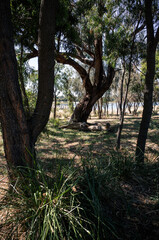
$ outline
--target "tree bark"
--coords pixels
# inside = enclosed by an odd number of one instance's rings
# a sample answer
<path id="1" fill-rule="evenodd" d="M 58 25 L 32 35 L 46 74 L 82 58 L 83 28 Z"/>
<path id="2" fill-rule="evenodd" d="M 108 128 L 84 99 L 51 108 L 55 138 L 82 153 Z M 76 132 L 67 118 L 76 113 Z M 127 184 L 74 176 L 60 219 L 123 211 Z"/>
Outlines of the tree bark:
<path id="1" fill-rule="evenodd" d="M 1 0 L 0 3 L 0 117 L 2 128 L 4 147 L 5 154 L 9 169 L 12 170 L 12 167 L 27 165 L 32 167 L 33 163 L 32 153 L 34 155 L 34 145 L 38 136 L 47 122 L 51 107 L 52 102 L 53 86 L 54 77 L 53 79 L 54 57 L 53 59 L 54 47 L 53 43 L 54 41 L 55 19 L 54 20 L 55 13 L 55 0 L 42 0 L 41 7 L 39 38 L 39 89 L 37 106 L 31 119 L 28 123 L 24 111 L 20 88 L 18 80 L 18 76 L 17 63 L 15 54 L 12 30 L 10 6 L 10 0 Z"/>
<path id="2" fill-rule="evenodd" d="M 26 164 L 31 165 L 32 161 L 31 157 L 29 152 L 32 152 L 32 145 L 28 127 L 26 120 L 22 102 L 21 94 L 18 79 L 16 58 L 14 48 L 12 29 L 11 21 L 10 2 L 9 0 L 1 0 L 0 3 L 0 110 L 2 130 L 4 143 L 4 149 L 9 169 L 14 166 L 22 165 Z"/>
<path id="3" fill-rule="evenodd" d="M 102 119 L 102 98 L 101 98 L 97 101 L 98 105 L 98 118 L 101 119 Z"/>
<path id="4" fill-rule="evenodd" d="M 116 145 L 117 149 L 120 149 L 120 144 L 121 134 L 123 126 L 123 110 L 124 112 L 123 105 L 123 91 L 124 83 L 126 68 L 126 64 L 124 60 L 123 67 L 124 68 L 123 71 L 121 82 L 120 89 L 120 94 L 119 109 L 119 115 L 120 123 L 118 128 L 117 137 Z"/>
<path id="5" fill-rule="evenodd" d="M 32 117 L 29 122 L 31 130 L 32 138 L 33 143 L 35 143 L 39 135 L 45 126 L 48 121 L 52 105 L 53 100 L 54 78 L 54 45 L 55 23 L 55 6 L 56 0 L 42 0 L 41 3 L 40 13 L 39 20 L 39 30 L 38 45 L 39 49 L 38 66 L 39 66 L 38 71 L 39 76 L 38 95 L 36 106 Z"/>
<path id="6" fill-rule="evenodd" d="M 87 121 L 88 118 L 93 106 L 103 95 L 110 87 L 115 74 L 114 68 L 110 66 L 108 66 L 107 76 L 105 76 L 105 74 L 103 70 L 102 51 L 102 36 L 100 36 L 95 38 L 94 43 L 94 54 L 84 49 L 90 56 L 90 57 L 94 59 L 92 61 L 88 60 L 87 61 L 82 60 L 78 57 L 73 56 L 82 62 L 84 62 L 89 66 L 89 70 L 87 71 L 77 62 L 69 56 L 65 54 L 56 53 L 56 60 L 61 63 L 71 65 L 79 74 L 83 82 L 83 86 L 85 90 L 86 93 L 82 100 L 77 105 L 71 117 L 71 121 L 80 122 Z M 95 71 L 94 75 L 94 79 L 93 83 L 91 82 L 90 77 L 90 71 L 92 67 L 93 67 Z M 81 50 L 79 49 L 79 51 L 83 51 Z"/>
<path id="7" fill-rule="evenodd" d="M 152 11 L 152 1 L 146 0 L 145 1 L 145 16 L 146 20 L 147 36 L 147 55 L 146 59 L 147 63 L 147 70 L 145 80 L 145 85 L 144 102 L 142 118 L 141 122 L 137 141 L 136 152 L 136 161 L 139 163 L 144 163 L 144 158 L 145 148 L 147 136 L 149 125 L 151 119 L 153 104 L 152 100 L 153 94 L 153 85 L 155 73 L 155 56 L 158 40 L 159 42 L 159 27 L 156 34 L 156 36 L 154 36 L 153 18 Z"/>
<path id="8" fill-rule="evenodd" d="M 87 92 L 82 100 L 77 105 L 71 117 L 71 121 L 78 122 L 87 122 L 88 117 L 92 110 L 93 106 L 103 95 L 109 88 L 111 85 L 115 73 L 113 68 L 111 67 L 109 67 L 107 76 L 103 82 L 104 83 L 98 83 L 100 84 L 100 88 L 99 85 L 95 86 L 92 86 L 91 89 L 87 88 L 88 92 Z"/>

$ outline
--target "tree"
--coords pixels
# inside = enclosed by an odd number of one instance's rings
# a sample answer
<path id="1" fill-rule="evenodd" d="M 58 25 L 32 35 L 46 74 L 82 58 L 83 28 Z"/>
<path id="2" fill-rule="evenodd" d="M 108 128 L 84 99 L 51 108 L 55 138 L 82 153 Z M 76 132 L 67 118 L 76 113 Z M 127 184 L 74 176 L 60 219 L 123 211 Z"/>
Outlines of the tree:
<path id="1" fill-rule="evenodd" d="M 17 63 L 14 48 L 13 36 L 11 20 L 10 1 L 8 0 L 1 0 L 0 3 L 0 112 L 5 154 L 9 169 L 10 169 L 10 177 L 12 177 L 11 172 L 12 167 L 27 165 L 32 166 L 33 163 L 32 154 L 34 155 L 34 146 L 38 136 L 46 124 L 50 113 L 53 95 L 54 71 L 54 45 L 55 19 L 55 0 L 41 0 L 41 7 L 39 17 L 39 37 L 38 41 L 39 49 L 39 78 L 38 97 L 35 110 L 28 122 L 24 111 L 18 78 Z"/>
<path id="2" fill-rule="evenodd" d="M 105 23 L 104 24 L 105 5 L 105 1 L 100 1 L 94 4 L 94 1 L 90 1 L 88 5 L 90 5 L 88 10 L 88 6 L 84 6 L 87 8 L 81 14 L 82 21 L 78 22 L 77 28 L 79 32 L 79 38 L 72 41 L 73 52 L 57 52 L 56 60 L 61 63 L 68 64 L 74 68 L 79 74 L 82 80 L 85 91 L 85 95 L 77 105 L 70 119 L 75 122 L 86 122 L 88 118 L 93 106 L 103 95 L 110 87 L 115 73 L 114 68 L 110 62 L 104 68 L 103 57 L 103 52 L 104 54 L 103 45 L 104 39 L 103 34 Z M 83 1 L 78 1 L 82 4 L 88 4 Z M 78 6 L 80 6 L 78 2 L 77 7 L 77 11 L 79 11 Z M 93 79 L 90 78 L 93 71 Z M 110 7 L 110 12 L 113 11 Z M 115 59 L 113 63 L 115 66 Z M 107 69 L 105 72 L 106 67 Z"/>
<path id="3" fill-rule="evenodd" d="M 153 109 L 155 112 L 155 106 L 158 102 L 159 96 L 159 81 L 158 83 L 159 79 L 159 50 L 156 51 L 155 67 L 154 85 L 153 94 L 153 105 L 154 109 Z M 143 85 L 144 85 L 146 73 L 147 66 L 146 61 L 146 59 L 143 59 L 141 63 L 141 72 L 140 72 L 142 83 L 143 81 Z"/>
<path id="4" fill-rule="evenodd" d="M 135 67 L 133 67 L 132 78 L 132 80 L 130 86 L 130 90 L 128 94 L 127 105 L 129 112 L 132 113 L 131 107 L 132 108 L 133 106 L 133 114 L 136 115 L 139 107 L 143 101 L 143 93 L 144 87 L 143 80 L 142 82 L 141 76 Z"/>
<path id="5" fill-rule="evenodd" d="M 145 0 L 145 18 L 146 22 L 147 40 L 147 50 L 146 55 L 147 69 L 145 79 L 144 103 L 142 118 L 140 126 L 140 128 L 137 141 L 136 152 L 136 161 L 140 163 L 144 163 L 144 155 L 147 136 L 150 121 L 152 113 L 153 104 L 152 100 L 153 94 L 153 90 L 155 71 L 155 58 L 157 45 L 159 41 L 159 34 L 158 19 L 154 19 L 158 16 L 154 14 L 155 4 L 159 4 L 157 2 L 150 0 Z M 155 25 L 156 22 L 156 27 Z"/>

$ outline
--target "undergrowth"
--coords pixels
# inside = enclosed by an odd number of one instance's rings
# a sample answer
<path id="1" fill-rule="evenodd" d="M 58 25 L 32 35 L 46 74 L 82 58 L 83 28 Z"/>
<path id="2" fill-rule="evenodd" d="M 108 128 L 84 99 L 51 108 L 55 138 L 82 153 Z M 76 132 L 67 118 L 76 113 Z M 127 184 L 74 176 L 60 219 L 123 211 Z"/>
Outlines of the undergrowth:
<path id="1" fill-rule="evenodd" d="M 77 170 L 77 167 L 71 166 L 67 168 L 62 167 L 56 168 L 56 174 L 53 170 L 52 175 L 48 174 L 39 166 L 34 169 L 19 168 L 16 172 L 17 174 L 16 182 L 10 185 L 10 190 L 6 192 L 4 197 L 0 204 L 0 210 L 7 211 L 4 221 L 0 226 L 1 238 L 6 240 L 15 239 L 40 240 L 94 240 L 133 239 L 131 240 L 149 239 L 145 229 L 154 224 L 153 227 L 157 224 L 158 218 L 150 215 L 145 215 L 145 210 L 139 201 L 132 198 L 138 198 L 143 190 L 143 197 L 148 191 L 147 186 L 152 187 L 154 191 L 149 197 L 155 199 L 155 204 L 153 206 L 147 206 L 149 212 L 150 208 L 157 214 L 159 203 L 157 190 L 159 186 L 157 183 L 159 174 L 158 165 L 152 167 L 147 163 L 142 169 L 138 169 L 132 158 L 114 152 L 107 158 L 96 159 L 91 156 L 81 159 L 81 165 Z M 143 225 L 148 220 L 152 222 L 150 225 Z"/>

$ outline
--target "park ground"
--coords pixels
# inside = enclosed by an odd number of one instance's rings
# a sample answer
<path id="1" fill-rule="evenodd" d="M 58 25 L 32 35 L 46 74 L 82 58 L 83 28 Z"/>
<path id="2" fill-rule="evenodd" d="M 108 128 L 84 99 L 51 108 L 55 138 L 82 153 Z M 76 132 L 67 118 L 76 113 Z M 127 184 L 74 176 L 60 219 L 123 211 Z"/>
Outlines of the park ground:
<path id="1" fill-rule="evenodd" d="M 37 153 L 37 157 L 44 170 L 50 175 L 59 165 L 65 168 L 69 168 L 73 166 L 77 169 L 81 169 L 83 162 L 89 165 L 107 162 L 108 169 L 114 160 L 112 167 L 113 175 L 120 190 L 116 192 L 117 197 L 112 198 L 108 197 L 107 201 L 109 206 L 114 209 L 113 218 L 125 225 L 124 230 L 126 233 L 123 240 L 127 239 L 134 239 L 155 240 L 159 239 L 159 137 L 159 116 L 155 114 L 152 118 L 148 135 L 145 158 L 145 166 L 139 169 L 135 165 L 134 159 L 136 142 L 141 118 L 140 116 L 126 116 L 121 141 L 121 150 L 117 153 L 115 149 L 117 127 L 118 125 L 118 117 L 113 116 L 99 120 L 98 118 L 94 117 L 88 120 L 89 123 L 97 123 L 104 126 L 108 121 L 111 124 L 112 132 L 102 131 L 96 131 L 86 132 L 75 130 L 60 128 L 66 122 L 63 120 L 50 120 L 45 130 L 39 138 L 36 145 Z M 1 200 L 4 194 L 3 188 L 6 189 L 8 184 L 6 166 L 4 157 L 2 137 L 0 135 L 0 162 Z M 3 211 L 1 211 L 1 222 L 5 215 Z M 133 238 L 134 230 L 135 232 L 134 238 Z"/>

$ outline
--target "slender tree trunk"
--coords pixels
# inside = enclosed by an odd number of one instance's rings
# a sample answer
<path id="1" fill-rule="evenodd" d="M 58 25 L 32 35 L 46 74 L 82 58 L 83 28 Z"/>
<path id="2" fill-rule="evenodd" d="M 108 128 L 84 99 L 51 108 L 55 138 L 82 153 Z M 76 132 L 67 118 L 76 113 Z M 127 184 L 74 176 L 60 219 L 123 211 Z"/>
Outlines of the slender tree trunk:
<path id="1" fill-rule="evenodd" d="M 144 104 L 142 117 L 142 121 L 141 121 L 139 133 L 137 141 L 136 152 L 136 161 L 139 163 L 144 163 L 144 155 L 147 136 L 149 125 L 151 119 L 153 104 L 152 100 L 153 96 L 153 85 L 155 73 L 155 56 L 157 45 L 159 41 L 159 26 L 156 33 L 156 36 L 154 36 L 153 18 L 152 9 L 152 1 L 148 0 L 145 0 L 145 16 L 146 20 L 147 36 L 147 55 L 146 59 L 147 63 L 147 70 L 145 80 Z"/>
<path id="2" fill-rule="evenodd" d="M 106 103 L 107 111 L 107 118 L 109 115 L 109 103 Z"/>
<path id="3" fill-rule="evenodd" d="M 32 117 L 29 122 L 31 130 L 33 143 L 35 143 L 39 135 L 46 125 L 48 121 L 52 105 L 53 100 L 54 80 L 54 45 L 55 23 L 55 10 L 56 0 L 41 0 L 41 5 L 39 19 L 39 29 L 38 44 L 39 50 L 38 65 L 39 67 L 38 72 L 39 76 L 38 95 L 36 106 Z"/>
<path id="4" fill-rule="evenodd" d="M 119 104 L 120 103 L 116 102 L 116 107 L 117 111 L 116 112 L 117 116 L 119 116 Z"/>
<path id="5" fill-rule="evenodd" d="M 111 104 L 112 110 L 111 116 L 112 115 L 113 117 L 114 111 L 113 104 L 115 103 L 113 103 Z"/>
<path id="6" fill-rule="evenodd" d="M 125 115 L 126 103 L 128 92 L 130 82 L 131 78 L 131 65 L 129 65 L 129 76 L 128 83 L 127 83 L 125 95 L 123 105 L 121 110 L 120 108 L 121 113 L 120 111 L 120 123 L 117 134 L 117 149 L 120 149 L 120 145 L 121 135 L 123 127 L 124 119 Z M 132 60 L 131 58 L 130 62 Z"/>
<path id="7" fill-rule="evenodd" d="M 56 119 L 56 115 L 57 103 L 57 99 L 56 94 L 55 92 L 54 99 L 54 113 L 52 114 L 54 114 L 53 118 Z"/>
<path id="8" fill-rule="evenodd" d="M 102 117 L 102 98 L 101 98 L 97 101 L 98 107 L 98 118 L 101 119 Z"/>
<path id="9" fill-rule="evenodd" d="M 106 103 L 104 103 L 104 116 L 106 116 Z"/>
<path id="10" fill-rule="evenodd" d="M 124 120 L 125 114 L 126 105 L 128 93 L 129 87 L 131 80 L 132 63 L 133 53 L 135 40 L 136 34 L 136 30 L 137 30 L 141 19 L 139 17 L 139 21 L 138 22 L 135 30 L 134 33 L 132 40 L 130 56 L 129 61 L 129 65 L 128 80 L 126 86 L 126 90 L 124 99 L 123 104 L 122 106 L 123 90 L 123 84 L 125 73 L 125 66 L 124 67 L 124 71 L 122 79 L 121 87 L 120 104 L 120 124 L 118 130 L 117 137 L 116 148 L 119 149 L 120 149 L 120 145 L 121 135 L 123 127 Z M 123 64 L 125 65 L 125 63 Z"/>
<path id="11" fill-rule="evenodd" d="M 94 115 L 96 115 L 96 105 L 95 103 L 93 107 Z"/>

